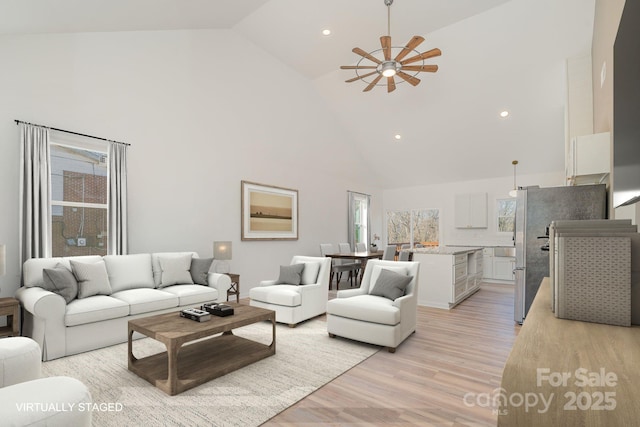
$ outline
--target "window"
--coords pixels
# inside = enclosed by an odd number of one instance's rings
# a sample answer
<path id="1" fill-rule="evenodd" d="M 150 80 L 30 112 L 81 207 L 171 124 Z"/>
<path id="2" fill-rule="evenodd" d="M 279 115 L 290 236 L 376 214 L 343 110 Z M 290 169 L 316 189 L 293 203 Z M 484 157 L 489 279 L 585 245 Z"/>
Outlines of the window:
<path id="1" fill-rule="evenodd" d="M 102 150 L 59 143 L 52 140 L 50 145 L 51 169 L 52 255 L 55 257 L 85 255 L 107 255 L 108 212 L 107 208 L 108 174 L 108 167 L 106 147 Z"/>
<path id="2" fill-rule="evenodd" d="M 516 199 L 512 198 L 508 199 L 497 199 L 497 232 L 514 232 L 515 217 L 516 207 Z"/>
<path id="3" fill-rule="evenodd" d="M 364 194 L 348 191 L 349 207 L 349 220 L 348 224 L 349 240 L 350 246 L 355 250 L 357 243 L 363 243 L 367 246 L 369 245 L 370 235 L 370 229 L 369 225 L 370 221 L 370 214 L 369 209 L 371 196 Z"/>
<path id="4" fill-rule="evenodd" d="M 421 244 L 427 246 L 437 246 L 439 243 L 439 209 L 421 209 L 423 210 L 399 211 L 387 211 L 387 243 L 399 245 L 404 244 Z"/>

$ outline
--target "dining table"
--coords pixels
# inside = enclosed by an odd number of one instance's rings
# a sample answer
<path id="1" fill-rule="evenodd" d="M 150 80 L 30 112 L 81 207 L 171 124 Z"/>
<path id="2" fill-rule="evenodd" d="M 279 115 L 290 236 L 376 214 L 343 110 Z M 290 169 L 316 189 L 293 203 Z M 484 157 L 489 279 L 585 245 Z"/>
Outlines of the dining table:
<path id="1" fill-rule="evenodd" d="M 361 265 L 360 272 L 360 281 L 361 281 L 368 259 L 382 259 L 385 251 L 357 251 L 355 252 L 338 253 L 328 254 L 324 255 L 333 259 L 347 259 L 356 260 L 360 261 Z"/>

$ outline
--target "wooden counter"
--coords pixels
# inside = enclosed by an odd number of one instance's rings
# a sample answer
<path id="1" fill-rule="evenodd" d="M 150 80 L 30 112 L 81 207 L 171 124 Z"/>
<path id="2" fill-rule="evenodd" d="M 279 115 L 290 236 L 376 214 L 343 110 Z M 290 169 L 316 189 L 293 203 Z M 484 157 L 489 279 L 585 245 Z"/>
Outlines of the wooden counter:
<path id="1" fill-rule="evenodd" d="M 556 318 L 550 308 L 550 296 L 549 281 L 546 277 L 542 283 L 505 365 L 502 380 L 503 395 L 499 407 L 498 426 L 560 426 L 564 427 L 607 426 L 626 426 L 637 425 L 640 421 L 640 326 L 623 327 L 561 319 Z M 528 411 L 521 398 L 530 402 Z M 542 399 L 549 402 L 546 409 Z"/>

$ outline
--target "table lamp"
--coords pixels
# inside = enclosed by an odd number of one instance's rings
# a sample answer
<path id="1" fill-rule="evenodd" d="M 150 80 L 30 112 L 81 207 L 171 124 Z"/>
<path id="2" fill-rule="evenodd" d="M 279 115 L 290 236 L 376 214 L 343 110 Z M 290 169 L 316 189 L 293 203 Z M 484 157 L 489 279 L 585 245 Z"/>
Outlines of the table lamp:
<path id="1" fill-rule="evenodd" d="M 228 261 L 232 259 L 232 241 L 214 241 L 214 259 L 216 262 L 216 272 L 221 273 L 229 273 L 229 263 Z"/>

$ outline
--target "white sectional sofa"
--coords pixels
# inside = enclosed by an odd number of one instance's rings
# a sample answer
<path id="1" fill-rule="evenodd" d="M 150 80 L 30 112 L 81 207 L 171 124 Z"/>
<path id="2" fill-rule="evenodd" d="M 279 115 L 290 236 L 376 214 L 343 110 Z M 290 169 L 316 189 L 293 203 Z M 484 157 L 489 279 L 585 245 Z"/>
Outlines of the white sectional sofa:
<path id="1" fill-rule="evenodd" d="M 40 345 L 43 360 L 50 360 L 127 341 L 127 322 L 131 319 L 198 306 L 205 302 L 224 301 L 231 282 L 230 276 L 209 272 L 208 259 L 202 259 L 194 252 L 165 253 L 30 259 L 23 264 L 23 286 L 15 293 L 23 308 L 23 335 L 30 337 Z M 52 270 L 79 280 L 77 296 L 67 294 L 68 290 L 53 289 L 51 284 Z"/>

